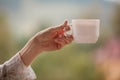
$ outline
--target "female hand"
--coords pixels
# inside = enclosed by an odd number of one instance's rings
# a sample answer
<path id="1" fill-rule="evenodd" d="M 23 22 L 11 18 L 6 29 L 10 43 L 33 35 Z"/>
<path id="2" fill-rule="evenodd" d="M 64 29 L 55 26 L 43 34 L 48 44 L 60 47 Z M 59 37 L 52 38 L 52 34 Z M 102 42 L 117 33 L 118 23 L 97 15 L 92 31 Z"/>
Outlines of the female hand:
<path id="1" fill-rule="evenodd" d="M 65 46 L 67 44 L 71 43 L 73 39 L 73 36 L 71 35 L 66 34 L 65 36 L 64 31 L 69 31 L 70 30 L 70 26 L 69 26 L 67 21 L 65 21 L 64 24 L 54 27 L 51 27 L 42 31 L 38 32 L 33 39 L 36 45 L 37 45 L 37 49 L 41 51 L 41 50 L 44 51 L 49 51 L 58 50 Z"/>
<path id="2" fill-rule="evenodd" d="M 39 53 L 45 51 L 49 51 L 58 50 L 65 46 L 67 44 L 71 43 L 73 39 L 73 36 L 71 35 L 64 34 L 65 31 L 69 31 L 70 30 L 70 26 L 69 26 L 67 21 L 65 21 L 64 24 L 63 24 L 59 26 L 49 28 L 39 32 L 29 41 L 28 42 L 23 49 L 19 51 L 21 52 L 19 52 L 22 60 L 25 65 L 28 66 L 32 63 L 33 60 L 37 57 Z"/>

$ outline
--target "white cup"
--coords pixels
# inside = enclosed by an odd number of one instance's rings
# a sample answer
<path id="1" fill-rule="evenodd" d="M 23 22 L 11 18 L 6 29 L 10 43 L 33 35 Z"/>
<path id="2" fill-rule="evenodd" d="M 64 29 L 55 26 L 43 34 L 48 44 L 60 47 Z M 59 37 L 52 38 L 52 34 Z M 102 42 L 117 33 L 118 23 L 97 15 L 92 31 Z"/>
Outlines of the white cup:
<path id="1" fill-rule="evenodd" d="M 98 19 L 73 19 L 71 24 L 72 34 L 74 38 L 74 41 L 77 43 L 96 43 L 96 41 L 97 41 L 99 36 L 99 32 L 100 20 Z"/>

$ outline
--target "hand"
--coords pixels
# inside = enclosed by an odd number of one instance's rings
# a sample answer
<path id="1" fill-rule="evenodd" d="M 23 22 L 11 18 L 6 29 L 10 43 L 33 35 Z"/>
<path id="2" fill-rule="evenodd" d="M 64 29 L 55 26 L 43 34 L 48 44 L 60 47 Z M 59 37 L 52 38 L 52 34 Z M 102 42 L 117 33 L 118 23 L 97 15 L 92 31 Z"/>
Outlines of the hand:
<path id="1" fill-rule="evenodd" d="M 34 39 L 35 44 L 37 45 L 37 49 L 40 50 L 45 51 L 49 51 L 58 50 L 65 46 L 67 44 L 71 43 L 73 39 L 73 36 L 71 35 L 66 34 L 65 36 L 64 31 L 69 31 L 70 30 L 70 26 L 69 26 L 67 21 L 65 21 L 64 24 L 54 27 L 51 27 L 42 31 L 38 32 L 33 39 Z"/>
<path id="2" fill-rule="evenodd" d="M 38 55 L 40 53 L 44 51 L 49 51 L 58 50 L 65 46 L 67 44 L 71 43 L 73 39 L 73 36 L 71 35 L 66 34 L 65 36 L 64 32 L 67 31 L 71 30 L 70 29 L 70 26 L 69 26 L 67 21 L 65 21 L 64 24 L 63 24 L 59 26 L 49 28 L 39 32 L 29 41 L 28 42 L 19 52 L 22 60 L 25 65 L 28 66 L 32 63 L 32 62 Z"/>

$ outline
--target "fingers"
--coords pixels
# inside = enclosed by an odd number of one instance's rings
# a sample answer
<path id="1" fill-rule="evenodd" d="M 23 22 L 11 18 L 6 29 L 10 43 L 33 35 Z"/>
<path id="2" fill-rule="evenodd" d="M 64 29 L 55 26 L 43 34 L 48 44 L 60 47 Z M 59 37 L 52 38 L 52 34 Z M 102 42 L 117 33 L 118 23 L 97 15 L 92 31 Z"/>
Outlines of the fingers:
<path id="1" fill-rule="evenodd" d="M 60 35 L 59 37 L 55 39 L 55 43 L 57 43 L 56 47 L 59 49 L 63 47 L 67 44 L 71 43 L 73 40 L 73 36 L 71 35 L 63 36 L 65 35 Z"/>
<path id="2" fill-rule="evenodd" d="M 54 39 L 62 35 L 64 35 L 64 30 L 61 30 L 54 32 L 50 35 L 52 39 Z"/>
<path id="3" fill-rule="evenodd" d="M 64 21 L 65 22 L 56 29 L 67 31 L 71 30 L 70 29 L 70 25 L 68 25 L 68 21 L 66 21 L 68 20 Z"/>
<path id="4" fill-rule="evenodd" d="M 50 36 L 53 38 L 55 38 L 59 36 L 60 35 L 64 35 L 65 32 L 70 30 L 70 25 L 68 25 L 68 21 L 67 20 L 65 21 L 64 22 L 62 25 L 58 26 L 55 27 L 50 29 L 52 32 L 52 34 Z"/>
<path id="5" fill-rule="evenodd" d="M 68 25 L 68 21 L 66 20 L 62 26 L 63 27 L 65 31 L 69 31 L 70 29 L 70 25 Z"/>
<path id="6" fill-rule="evenodd" d="M 71 35 L 67 35 L 67 37 L 65 36 L 66 37 L 65 40 L 66 44 L 68 44 L 72 42 L 73 40 L 73 36 Z"/>
<path id="7" fill-rule="evenodd" d="M 67 25 L 64 29 L 65 31 L 69 31 L 71 29 L 70 26 L 71 25 Z"/>
<path id="8" fill-rule="evenodd" d="M 68 21 L 66 20 L 65 20 L 63 25 L 66 26 L 68 25 Z"/>
<path id="9" fill-rule="evenodd" d="M 68 25 L 68 21 L 65 21 L 63 25 L 65 31 L 69 31 L 70 29 L 70 25 Z"/>
<path id="10" fill-rule="evenodd" d="M 68 25 L 68 21 L 66 19 L 66 22 L 65 20 L 63 24 L 59 26 L 59 28 L 64 29 L 66 25 L 67 26 Z"/>
<path id="11" fill-rule="evenodd" d="M 64 40 L 60 39 L 56 39 L 55 42 L 57 43 L 56 47 L 59 49 L 63 47 L 64 47 L 65 43 L 66 44 Z"/>

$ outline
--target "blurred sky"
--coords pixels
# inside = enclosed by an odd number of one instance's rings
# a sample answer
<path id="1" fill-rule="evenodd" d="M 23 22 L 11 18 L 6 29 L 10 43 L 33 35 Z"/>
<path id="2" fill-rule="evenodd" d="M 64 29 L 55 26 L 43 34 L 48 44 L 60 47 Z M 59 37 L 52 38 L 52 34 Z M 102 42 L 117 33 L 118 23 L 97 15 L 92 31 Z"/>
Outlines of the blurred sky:
<path id="1" fill-rule="evenodd" d="M 17 33 L 17 34 L 22 35 L 23 35 L 22 33 L 30 34 L 34 29 L 36 29 L 38 23 L 39 25 L 44 21 L 49 21 L 53 24 L 51 25 L 56 25 L 61 23 L 66 19 L 68 19 L 70 21 L 73 19 L 79 18 L 79 16 L 83 15 L 83 14 L 97 12 L 98 15 L 99 13 L 99 18 L 103 21 L 101 22 L 107 23 L 107 22 L 109 19 L 108 18 L 110 15 L 112 11 L 112 7 L 111 3 L 108 2 L 108 0 L 104 1 L 106 0 L 0 0 L 0 9 L 3 9 L 7 11 L 8 15 L 8 21 L 11 26 L 11 29 Z M 103 11 L 100 11 L 101 10 Z M 88 12 L 89 10 L 89 13 Z"/>

